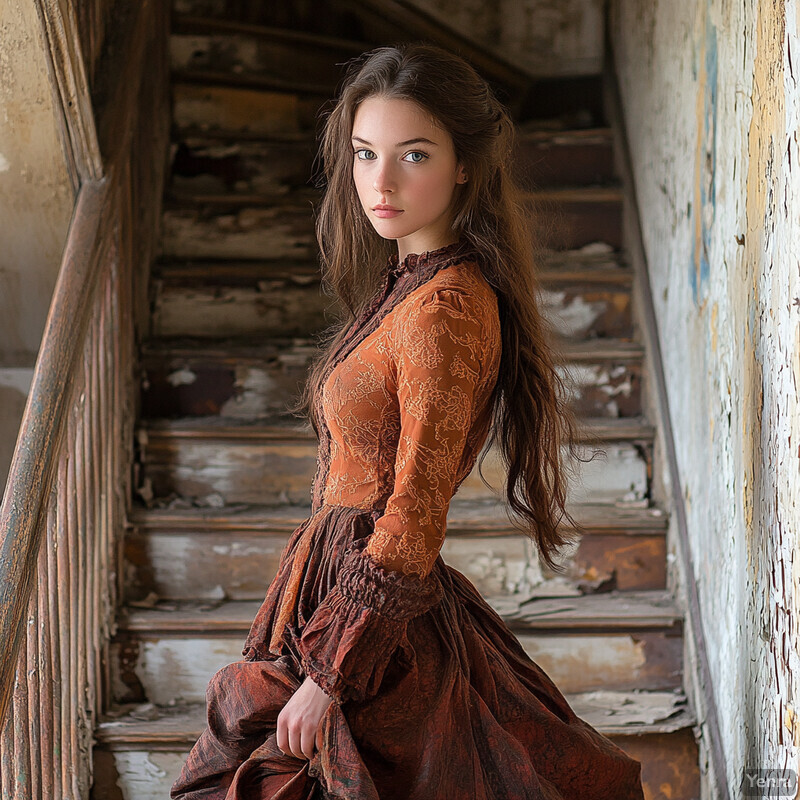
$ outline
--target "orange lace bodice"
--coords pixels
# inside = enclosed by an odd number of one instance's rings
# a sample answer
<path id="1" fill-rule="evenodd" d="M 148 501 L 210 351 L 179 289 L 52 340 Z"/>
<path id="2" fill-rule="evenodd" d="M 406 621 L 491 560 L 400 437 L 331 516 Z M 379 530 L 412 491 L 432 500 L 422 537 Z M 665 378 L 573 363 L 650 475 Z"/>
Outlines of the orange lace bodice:
<path id="1" fill-rule="evenodd" d="M 497 297 L 474 261 L 466 260 L 437 268 L 436 256 L 452 255 L 453 247 L 436 251 L 425 267 L 435 269 L 431 277 L 402 295 L 369 333 L 330 371 L 322 387 L 321 405 L 328 434 L 327 468 L 321 497 L 326 504 L 386 509 L 377 520 L 366 551 L 383 567 L 425 577 L 433 566 L 445 537 L 447 512 L 453 494 L 472 469 L 489 432 L 489 401 L 497 379 L 501 350 Z"/>

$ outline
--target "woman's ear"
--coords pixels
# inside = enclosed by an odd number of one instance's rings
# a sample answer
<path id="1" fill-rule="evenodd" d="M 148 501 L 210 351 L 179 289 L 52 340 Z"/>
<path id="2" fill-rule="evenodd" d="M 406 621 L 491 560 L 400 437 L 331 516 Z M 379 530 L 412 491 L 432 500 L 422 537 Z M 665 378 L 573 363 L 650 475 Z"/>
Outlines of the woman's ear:
<path id="1" fill-rule="evenodd" d="M 468 177 L 462 165 L 459 165 L 457 174 L 456 183 L 460 184 L 467 183 Z"/>

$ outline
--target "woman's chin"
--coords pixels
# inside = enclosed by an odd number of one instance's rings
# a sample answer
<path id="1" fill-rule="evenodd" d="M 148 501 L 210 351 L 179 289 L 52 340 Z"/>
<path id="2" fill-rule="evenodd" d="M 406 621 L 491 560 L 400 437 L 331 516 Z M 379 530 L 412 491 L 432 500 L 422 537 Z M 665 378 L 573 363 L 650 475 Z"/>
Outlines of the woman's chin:
<path id="1" fill-rule="evenodd" d="M 392 220 L 373 220 L 372 223 L 373 228 L 383 239 L 395 240 L 399 239 L 408 234 L 408 231 L 401 230 L 398 225 L 386 224 L 392 222 Z"/>

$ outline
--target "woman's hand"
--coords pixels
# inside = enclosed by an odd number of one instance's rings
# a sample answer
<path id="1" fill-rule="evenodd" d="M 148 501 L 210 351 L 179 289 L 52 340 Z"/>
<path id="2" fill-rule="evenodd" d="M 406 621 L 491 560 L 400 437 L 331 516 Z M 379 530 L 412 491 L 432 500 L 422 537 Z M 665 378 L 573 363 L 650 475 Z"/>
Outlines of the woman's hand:
<path id="1" fill-rule="evenodd" d="M 310 760 L 313 756 L 315 744 L 318 750 L 322 745 L 320 720 L 332 700 L 309 676 L 304 681 L 281 710 L 277 718 L 277 746 L 283 753 Z"/>

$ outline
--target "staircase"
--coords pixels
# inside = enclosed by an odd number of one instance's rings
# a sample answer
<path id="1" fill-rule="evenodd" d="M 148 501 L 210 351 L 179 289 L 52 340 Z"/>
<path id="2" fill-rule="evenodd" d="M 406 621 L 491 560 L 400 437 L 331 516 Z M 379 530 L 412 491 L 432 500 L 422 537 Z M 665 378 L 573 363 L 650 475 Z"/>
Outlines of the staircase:
<path id="1" fill-rule="evenodd" d="M 164 203 L 160 257 L 151 274 L 151 331 L 141 350 L 141 405 L 134 470 L 140 503 L 132 512 L 124 553 L 125 606 L 112 647 L 113 705 L 95 731 L 95 799 L 163 800 L 204 724 L 205 685 L 218 668 L 241 657 L 242 642 L 275 571 L 288 534 L 308 515 L 317 444 L 310 428 L 284 410 L 304 379 L 316 332 L 331 322 L 329 299 L 320 295 L 311 205 L 319 196 L 311 186 L 315 116 L 321 102 L 332 95 L 342 62 L 384 41 L 367 2 L 360 18 L 340 3 L 249 12 L 234 0 L 176 0 L 171 39 L 173 82 L 172 172 Z M 563 339 L 563 368 L 587 433 L 600 438 L 606 456 L 582 465 L 570 497 L 573 514 L 588 530 L 574 551 L 565 555 L 566 575 L 555 575 L 540 566 L 529 539 L 515 531 L 475 471 L 465 482 L 451 504 L 443 559 L 467 575 L 512 628 L 531 657 L 552 677 L 577 713 L 642 762 L 647 798 L 699 798 L 698 753 L 683 686 L 683 620 L 667 586 L 667 510 L 652 501 L 655 426 L 643 413 L 644 350 L 634 330 L 633 281 L 621 234 L 622 192 L 615 174 L 612 136 L 598 105 L 600 76 L 571 91 L 561 82 L 536 86 L 535 116 L 519 101 L 517 176 L 530 190 L 531 215 L 541 244 L 542 307 Z M 482 471 L 493 487 L 503 486 L 498 460 L 487 458 Z"/>

